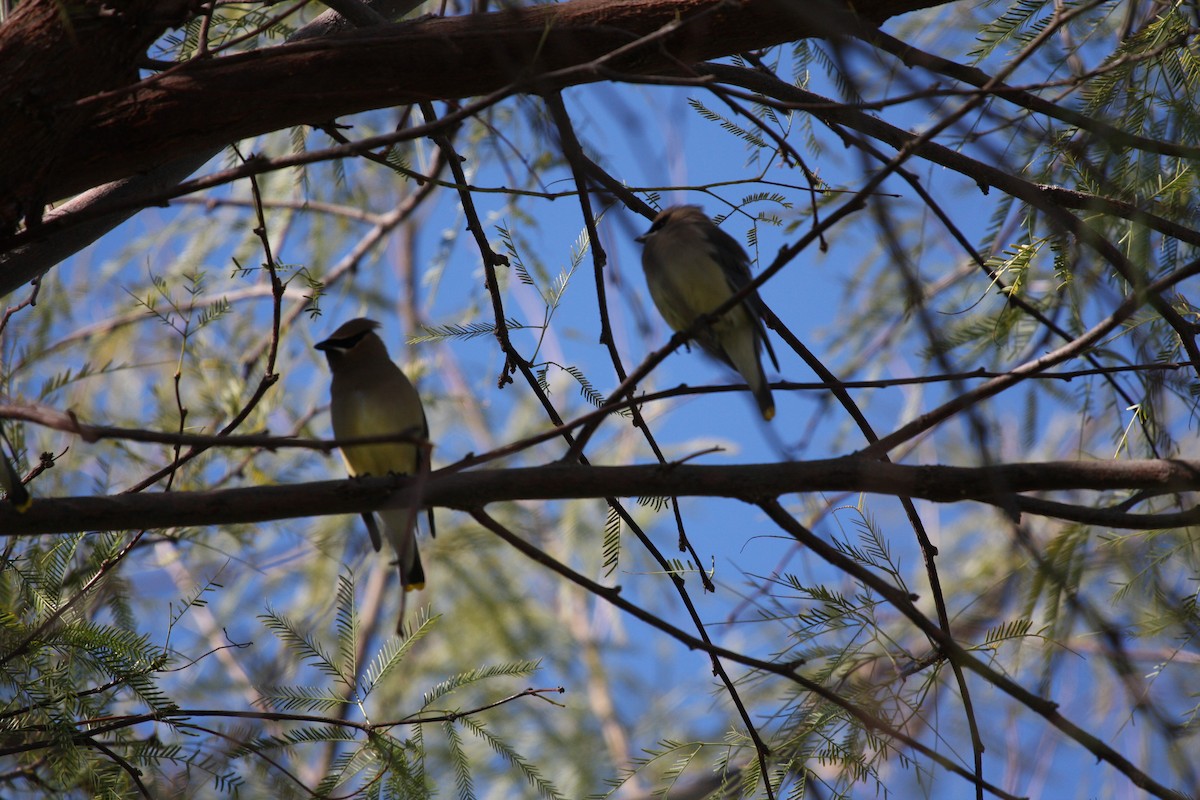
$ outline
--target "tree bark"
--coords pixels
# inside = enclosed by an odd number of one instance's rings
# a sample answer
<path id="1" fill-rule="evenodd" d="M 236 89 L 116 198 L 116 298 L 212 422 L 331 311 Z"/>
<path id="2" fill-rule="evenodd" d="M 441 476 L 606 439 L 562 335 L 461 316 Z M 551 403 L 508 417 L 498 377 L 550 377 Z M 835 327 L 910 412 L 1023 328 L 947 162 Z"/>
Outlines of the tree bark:
<path id="1" fill-rule="evenodd" d="M 185 20 L 192 0 L 131 0 L 59 2 L 55 0 L 30 0 L 18 4 L 12 16 L 0 28 L 0 180 L 0 230 L 8 230 L 24 214 L 37 221 L 43 203 L 63 195 L 51 175 L 70 173 L 78 144 L 93 123 L 94 108 L 80 102 L 138 82 L 137 62 L 149 45 L 171 26 Z"/>
<path id="2" fill-rule="evenodd" d="M 689 465 L 598 467 L 559 464 L 529 468 L 433 473 L 423 482 L 423 498 L 429 506 L 468 510 L 506 501 L 645 496 L 714 496 L 756 502 L 794 492 L 864 492 L 948 502 L 977 500 L 1018 512 L 1025 498 L 1020 493 L 1038 491 L 1143 491 L 1151 495 L 1200 490 L 1200 461 L 1167 460 L 1018 463 L 984 467 L 917 466 L 888 463 L 860 456 L 803 462 L 720 466 Z M 406 505 L 413 478 L 382 477 L 193 492 L 143 493 L 93 497 L 37 498 L 28 512 L 20 513 L 7 503 L 0 503 L 0 537 L 31 534 L 253 523 L 273 520 L 356 513 Z M 1130 514 L 1121 509 L 1095 509 L 1095 503 L 1075 507 L 1037 499 L 1035 512 L 1072 520 L 1071 508 L 1110 513 L 1114 527 L 1147 528 L 1161 526 L 1165 520 L 1146 514 Z M 1195 508 L 1178 514 L 1174 524 L 1198 524 Z"/>
<path id="3" fill-rule="evenodd" d="M 30 0 L 19 7 L 22 13 L 0 29 L 0 96 L 7 98 L 0 136 L 0 208 L 11 225 L 15 208 L 34 215 L 41 200 L 61 198 L 150 168 L 193 152 L 294 125 L 326 122 L 342 115 L 413 102 L 478 96 L 512 85 L 525 92 L 606 79 L 617 73 L 644 75 L 685 74 L 689 63 L 810 37 L 836 35 L 843 24 L 877 24 L 896 14 L 949 2 L 945 0 L 876 0 L 856 3 L 853 13 L 842 3 L 786 0 L 586 0 L 454 18 L 434 18 L 370 28 L 223 57 L 196 59 L 134 84 L 129 81 L 131 67 L 186 0 L 141 0 L 138 34 L 115 35 L 112 22 L 99 23 L 95 33 L 53 21 L 54 0 Z M 661 34 L 602 63 L 610 54 L 656 32 Z M 546 78 L 549 73 L 573 68 L 571 75 Z M 70 76 L 94 76 L 75 84 Z M 28 62 L 29 72 L 15 68 Z"/>

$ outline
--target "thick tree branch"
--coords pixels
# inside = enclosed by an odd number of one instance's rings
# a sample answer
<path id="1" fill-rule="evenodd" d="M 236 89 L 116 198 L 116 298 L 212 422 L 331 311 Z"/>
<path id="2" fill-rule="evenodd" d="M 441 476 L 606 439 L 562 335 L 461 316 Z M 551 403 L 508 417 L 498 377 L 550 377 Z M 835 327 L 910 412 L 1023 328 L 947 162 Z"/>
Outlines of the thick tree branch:
<path id="1" fill-rule="evenodd" d="M 163 195 L 202 166 L 227 143 L 222 142 L 207 148 L 193 150 L 180 158 L 123 179 L 95 187 L 58 206 L 45 215 L 47 222 L 81 213 L 89 220 L 68 228 L 50 237 L 38 239 L 0 254 L 0 296 L 43 274 L 53 266 L 92 243 L 146 206 L 146 198 Z M 288 42 L 319 38 L 350 27 L 347 20 L 331 10 L 321 14 L 291 36 Z M 398 19 L 420 5 L 420 0 L 374 0 L 368 3 L 373 10 L 392 19 Z M 8 163 L 0 153 L 0 174 L 11 166 L 24 181 L 33 175 L 19 162 Z M 19 131 L 6 124 L 0 131 L 0 142 L 19 136 Z M 0 80 L 0 88 L 7 97 L 20 97 L 11 93 L 13 86 Z M 0 35 L 0 50 L 10 46 L 14 53 L 20 49 Z M 95 208 L 118 209 L 101 217 L 92 213 Z M 49 62 L 61 66 L 61 60 L 52 57 Z M 16 33 L 17 29 L 10 25 L 6 32 Z M 14 196 L 22 196 L 21 188 L 16 188 Z M 14 41 L 24 41 L 26 37 L 14 36 Z M 72 47 L 73 53 L 80 49 L 77 44 Z M 6 76 L 11 82 L 16 76 Z"/>
<path id="2" fill-rule="evenodd" d="M 947 502 L 974 500 L 1011 506 L 1011 495 L 1024 492 L 1085 490 L 1096 491 L 1147 490 L 1153 493 L 1200 491 L 1200 461 L 1170 460 L 1018 463 L 985 467 L 909 466 L 855 457 L 780 464 L 701 466 L 688 464 L 617 467 L 586 467 L 573 463 L 516 469 L 455 472 L 451 468 L 431 474 L 422 489 L 426 504 L 464 510 L 499 501 L 571 499 L 601 497 L 688 496 L 724 497 L 754 502 L 797 492 L 865 492 Z M 218 491 L 36 499 L 30 511 L 21 514 L 8 504 L 0 504 L 0 536 L 249 523 L 335 514 L 350 514 L 408 504 L 409 479 L 384 477 L 228 489 Z"/>
<path id="3" fill-rule="evenodd" d="M 13 14 L 0 25 L 0 157 L 0 230 L 6 230 L 25 213 L 35 225 L 44 203 L 61 197 L 45 179 L 54 172 L 69 172 L 73 154 L 69 141 L 87 128 L 90 112 L 77 101 L 102 94 L 137 81 L 137 60 L 162 32 L 188 17 L 191 0 L 115 0 L 110 4 L 88 0 L 66 4 L 43 0 L 18 3 Z"/>
<path id="4" fill-rule="evenodd" d="M 73 194 L 194 152 L 290 126 L 312 124 L 361 111 L 437 99 L 454 99 L 486 94 L 516 82 L 532 91 L 546 90 L 537 77 L 549 72 L 587 65 L 643 37 L 651 37 L 646 47 L 628 52 L 607 67 L 637 74 L 676 74 L 687 63 L 839 31 L 850 13 L 842 3 L 769 0 L 717 3 L 707 0 L 576 0 L 572 2 L 454 18 L 429 18 L 403 24 L 376 26 L 215 59 L 196 59 L 132 85 L 71 100 L 72 128 L 55 142 L 37 191 L 50 198 Z M 946 0 L 879 0 L 854 4 L 859 15 L 877 24 L 900 13 L 941 4 Z M 28 169 L 28 151 L 10 137 L 6 126 L 0 129 L 0 175 L 18 176 Z M 600 79 L 599 73 L 573 72 L 574 84 Z M 678 26 L 663 38 L 652 35 L 671 25 Z M 18 39 L 5 45 L 20 48 Z"/>

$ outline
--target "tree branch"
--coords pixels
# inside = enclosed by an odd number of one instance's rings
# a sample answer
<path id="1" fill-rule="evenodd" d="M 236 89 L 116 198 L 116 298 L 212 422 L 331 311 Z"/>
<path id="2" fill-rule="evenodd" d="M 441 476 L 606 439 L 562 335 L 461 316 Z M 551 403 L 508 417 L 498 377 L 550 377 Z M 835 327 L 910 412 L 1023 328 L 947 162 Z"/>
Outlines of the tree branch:
<path id="1" fill-rule="evenodd" d="M 489 93 L 517 81 L 539 92 L 537 75 L 587 64 L 679 20 L 679 28 L 607 66 L 633 73 L 679 73 L 678 65 L 835 32 L 852 12 L 839 2 L 795 4 L 792 0 L 748 0 L 714 5 L 711 0 L 578 0 L 453 18 L 425 18 L 409 23 L 375 26 L 214 59 L 196 59 L 132 85 L 78 99 L 72 107 L 72 129 L 53 143 L 55 153 L 70 153 L 70 159 L 51 158 L 37 190 L 46 197 L 63 197 L 192 153 L 290 126 L 311 124 L 362 111 L 439 99 L 457 99 Z M 859 14 L 876 23 L 912 10 L 943 4 L 947 0 L 879 0 L 854 4 Z M 17 141 L 0 150 L 0 175 L 21 175 L 29 156 Z M 597 73 L 578 72 L 572 82 L 581 83 L 601 78 Z"/>
<path id="2" fill-rule="evenodd" d="M 720 466 L 666 465 L 595 467 L 559 463 L 531 468 L 455 472 L 453 466 L 431 474 L 422 489 L 423 501 L 431 506 L 464 510 L 504 501 L 660 496 L 726 497 L 752 503 L 792 493 L 856 491 L 946 502 L 972 500 L 1008 505 L 1007 495 L 1037 491 L 1099 491 L 1148 490 L 1153 493 L 1200 491 L 1200 461 L 1162 460 L 1014 463 L 985 467 L 922 466 L 900 465 L 857 456 L 803 462 Z M 407 507 L 412 480 L 402 477 L 366 478 L 192 492 L 36 499 L 31 509 L 22 514 L 7 504 L 0 504 L 0 536 L 249 523 L 337 514 L 355 514 L 387 507 Z M 1045 508 L 1047 515 L 1058 516 L 1054 507 Z"/>

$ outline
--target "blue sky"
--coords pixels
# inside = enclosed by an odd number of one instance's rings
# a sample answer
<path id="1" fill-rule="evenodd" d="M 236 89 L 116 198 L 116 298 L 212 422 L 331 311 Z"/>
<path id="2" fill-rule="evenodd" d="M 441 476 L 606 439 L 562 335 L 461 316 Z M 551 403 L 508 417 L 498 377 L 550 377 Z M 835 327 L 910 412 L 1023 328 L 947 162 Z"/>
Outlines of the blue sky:
<path id="1" fill-rule="evenodd" d="M 421 267 L 421 316 L 434 326 L 490 321 L 478 253 L 466 235 L 457 196 L 444 190 L 424 219 L 410 252 L 397 237 L 321 300 L 322 317 L 300 319 L 281 352 L 282 390 L 272 395 L 266 420 L 279 433 L 304 410 L 322 405 L 328 373 L 310 346 L 353 315 L 378 317 L 394 357 L 409 369 L 428 396 L 436 467 L 547 425 L 529 410 L 529 389 L 520 383 L 496 390 L 502 360 L 491 337 L 405 345 L 408 336 L 395 312 L 404 294 L 392 278 L 391 265 L 410 254 Z M 880 357 L 861 350 L 862 298 L 894 290 L 894 274 L 869 211 L 860 211 L 828 235 L 829 252 L 810 248 L 763 288 L 762 297 L 843 379 L 916 376 L 928 369 L 914 326 L 876 343 Z M 586 147 L 630 186 L 678 187 L 741 179 L 752 173 L 744 144 L 689 108 L 688 97 L 720 107 L 700 90 L 600 85 L 567 90 L 566 102 Z M 658 440 L 671 459 L 721 446 L 699 463 L 754 462 L 844 455 L 863 444 L 840 409 L 824 406 L 822 393 L 777 392 L 778 416 L 764 425 L 746 393 L 681 397 L 648 409 Z M 783 572 L 852 589 L 842 578 L 789 542 L 755 509 L 726 500 L 686 500 L 687 529 L 706 567 L 715 563 L 722 590 L 712 597 L 690 588 L 715 636 L 768 656 L 783 626 L 754 621 L 753 609 L 739 601 L 761 578 Z M 659 645 L 649 628 L 588 605 L 597 630 L 611 636 L 613 668 L 651 676 L 663 690 L 657 707 L 676 710 L 679 730 L 655 730 L 640 717 L 647 698 L 617 691 L 618 713 L 633 734 L 634 751 L 670 736 L 719 735 L 732 718 L 725 699 L 711 700 L 712 675 L 704 657 L 675 645 Z M 174 228 L 184 217 L 196 236 L 222 236 L 229 225 L 251 226 L 243 215 L 170 209 L 148 211 L 58 270 L 56 292 L 70 294 L 73 275 L 111 271 L 107 292 L 72 299 L 75 326 L 134 308 L 128 292 L 143 292 L 148 272 L 185 272 L 191 256 Z M 344 560 L 358 570 L 361 589 L 373 562 L 357 520 L 281 523 L 263 551 L 236 552 L 236 540 L 204 537 L 214 556 L 237 553 L 221 578 L 262 587 L 262 603 L 226 621 L 233 639 L 267 641 L 254 616 L 271 607 L 304 606 L 306 559 Z M 986 776 L 1031 796 L 1106 797 L 1115 773 L 1034 721 L 1028 711 L 1015 715 L 979 681 L 971 681 L 988 741 Z M 601 224 L 611 319 L 627 370 L 670 337 L 645 293 L 635 237 L 648 221 L 614 206 Z M 480 194 L 475 198 L 494 248 L 501 251 L 499 226 L 519 233 L 523 260 L 553 276 L 568 267 L 583 225 L 574 199 L 530 200 L 515 215 L 502 194 Z M 599 336 L 591 260 L 584 258 L 571 281 L 538 358 L 581 368 L 602 394 L 617 385 Z M 994 418 L 1014 420 L 996 450 L 1032 460 L 1075 455 L 1073 432 L 1080 413 L 1071 396 L 1043 403 L 1038 431 L 1020 431 L 1021 392 L 987 405 Z M 899 180 L 889 180 L 874 203 L 905 223 L 905 240 L 919 246 L 921 275 L 937 278 L 961 268 L 966 260 Z M 981 515 L 922 502 L 921 515 L 945 555 L 939 565 L 950 584 L 971 541 L 990 554 L 1006 530 L 980 528 Z M 983 240 L 995 203 L 964 178 L 919 162 L 909 165 L 977 243 Z M 934 387 L 855 392 L 881 433 L 941 401 L 947 389 Z M 462 518 L 439 511 L 443 536 L 427 546 L 430 587 L 418 600 L 439 612 L 454 609 L 439 592 L 453 573 L 457 537 L 466 537 Z M 345 252 L 317 250 L 307 216 L 301 215 L 286 228 L 274 217 L 277 259 L 321 275 Z M 869 497 L 864 503 L 918 592 L 923 592 L 918 553 L 895 500 Z M 673 353 L 643 390 L 731 381 L 729 373 L 695 350 Z M 745 210 L 778 212 L 796 231 L 759 224 L 757 258 L 765 264 L 807 224 L 807 192 L 777 188 L 793 205 L 789 211 L 764 201 Z M 1099 700 L 1087 691 L 1093 665 L 1072 654 L 1046 691 L 1060 695 L 1066 715 L 1084 717 Z M 967 762 L 959 705 L 947 692 L 928 711 L 938 732 L 917 730 L 923 739 Z M 856 156 L 819 129 L 826 150 L 811 159 L 828 185 L 852 189 L 862 181 Z M 647 448 L 633 445 L 627 423 L 613 420 L 588 452 L 597 463 L 649 462 Z M 683 621 L 662 580 L 647 577 L 644 561 L 629 552 L 615 581 Z M 812 512 L 818 534 L 856 541 L 861 497 L 811 498 L 839 509 L 827 515 Z M 953 298 L 939 297 L 938 319 L 987 312 L 1003 300 L 977 275 Z M 906 458 L 912 464 L 974 454 L 965 427 L 953 423 Z M 230 276 L 232 251 L 197 246 L 195 266 L 209 271 L 212 293 L 250 288 L 255 279 Z M 170 397 L 148 402 L 116 375 L 87 380 L 71 391 L 106 394 L 100 409 L 136 402 L 169 407 Z M 539 323 L 543 301 L 511 274 L 503 276 L 507 314 L 529 324 Z M 1121 722 L 1119 704 L 1106 715 L 1112 740 L 1126 753 L 1153 766 L 1157 754 L 1136 751 L 1142 733 Z M 202 338 L 192 362 L 200 373 L 207 361 L 244 352 L 218 326 Z M 524 179 L 525 164 L 466 164 L 476 185 L 500 186 Z M 341 475 L 338 460 L 299 455 L 283 473 L 294 481 Z M 552 369 L 551 394 L 560 410 L 579 414 L 588 408 L 572 378 Z M 168 375 L 173 369 L 171 337 L 165 330 L 163 340 L 139 353 L 139 370 Z M 178 590 L 167 568 L 146 562 L 142 588 L 164 602 Z M 967 796 L 966 783 L 935 769 L 932 784 L 910 791 L 941 799 Z M 567 654 L 548 652 L 539 684 L 578 681 Z M 122 487 L 103 464 L 91 463 L 87 480 L 75 479 L 74 493 Z M 335 172 L 317 166 L 301 194 L 315 200 L 334 195 Z M 663 191 L 662 203 L 696 202 L 712 214 L 728 212 L 716 199 L 694 191 Z M 783 379 L 811 382 L 812 373 L 776 339 Z M 670 516 L 642 514 L 665 553 L 675 558 Z M 29 380 L 79 366 L 73 354 L 32 366 Z M 891 122 L 919 128 L 930 121 L 926 108 L 889 110 Z M 509 558 L 509 569 L 530 570 L 531 593 L 553 586 L 534 564 Z M 538 168 L 549 192 L 570 189 L 565 170 Z M 802 187 L 800 171 L 774 164 L 768 178 Z M 549 461 L 565 451 L 557 442 L 512 463 Z M 518 113 L 507 119 L 513 142 L 530 135 L 528 119 Z M 756 188 L 749 184 L 712 190 L 733 204 Z M 264 316 L 265 298 L 235 305 L 233 314 Z M 362 206 L 383 212 L 396 195 L 362 195 Z M 723 223 L 743 243 L 751 219 L 738 215 Z M 64 436 L 36 431 L 37 448 L 61 449 Z M 240 261 L 261 259 L 246 235 L 237 246 Z M 321 412 L 312 421 L 312 431 L 328 435 L 328 416 Z M 1021 345 L 997 360 L 1015 364 L 1028 355 Z M 598 517 L 593 507 L 576 521 L 584 532 Z M 513 337 L 528 355 L 536 331 Z M 367 165 L 376 189 L 393 180 Z M 197 377 L 184 391 L 216 392 Z M 983 356 L 964 356 L 961 368 L 984 365 Z M 40 312 L 28 312 L 14 324 L 33 326 Z M 952 613 L 969 610 L 961 595 L 953 596 Z M 205 469 L 219 476 L 229 465 L 217 460 Z M 422 164 L 429 146 L 420 144 L 413 165 Z M 217 192 L 245 197 L 247 186 Z M 476 414 L 490 429 L 485 437 L 475 425 Z M 311 135 L 309 147 L 323 146 L 322 134 Z M 584 692 L 576 683 L 569 703 Z M 68 392 L 54 404 L 71 405 Z M 819 79 L 812 89 L 830 94 Z"/>

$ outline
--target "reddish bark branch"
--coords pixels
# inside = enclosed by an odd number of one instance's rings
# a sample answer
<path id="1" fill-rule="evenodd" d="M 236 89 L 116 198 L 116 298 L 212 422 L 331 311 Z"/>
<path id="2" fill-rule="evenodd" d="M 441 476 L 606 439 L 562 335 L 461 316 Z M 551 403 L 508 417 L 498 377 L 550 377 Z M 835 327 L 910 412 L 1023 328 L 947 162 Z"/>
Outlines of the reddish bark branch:
<path id="1" fill-rule="evenodd" d="M 213 59 L 197 59 L 140 82 L 113 88 L 111 79 L 92 87 L 70 86 L 70 92 L 48 78 L 26 79 L 19 71 L 0 81 L 4 97 L 40 96 L 47 91 L 57 107 L 68 108 L 70 124 L 57 127 L 55 137 L 36 136 L 9 121 L 0 129 L 0 186 L 7 187 L 0 204 L 28 206 L 32 189 L 30 162 L 38 165 L 37 193 L 54 199 L 145 170 L 189 153 L 290 126 L 317 123 L 351 113 L 422 101 L 477 96 L 517 82 L 531 92 L 546 90 L 538 76 L 570 68 L 582 68 L 679 20 L 678 29 L 606 65 L 639 74 L 675 74 L 679 65 L 834 32 L 849 12 L 842 3 L 796 3 L 791 0 L 746 0 L 722 3 L 711 0 L 579 0 L 481 15 L 430 19 L 349 31 L 332 36 Z M 115 60 L 123 66 L 142 54 L 144 36 L 126 43 L 118 54 L 110 40 L 84 37 L 77 42 L 71 60 L 79 74 L 97 70 Z M 947 0 L 879 0 L 854 4 L 860 17 L 876 23 L 907 11 L 943 4 Z M 0 64 L 20 59 L 33 32 L 21 34 L 15 25 L 7 37 L 0 37 Z M 600 72 L 581 69 L 559 84 L 600 80 Z M 31 0 L 20 8 L 51 6 L 50 0 Z M 37 60 L 52 62 L 53 52 L 40 54 Z M 31 142 L 40 149 L 31 160 Z"/>

